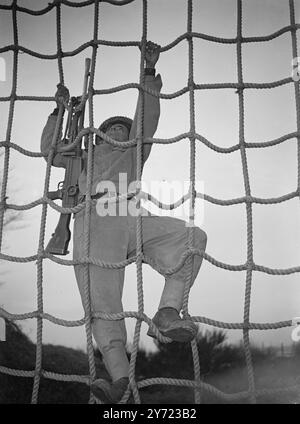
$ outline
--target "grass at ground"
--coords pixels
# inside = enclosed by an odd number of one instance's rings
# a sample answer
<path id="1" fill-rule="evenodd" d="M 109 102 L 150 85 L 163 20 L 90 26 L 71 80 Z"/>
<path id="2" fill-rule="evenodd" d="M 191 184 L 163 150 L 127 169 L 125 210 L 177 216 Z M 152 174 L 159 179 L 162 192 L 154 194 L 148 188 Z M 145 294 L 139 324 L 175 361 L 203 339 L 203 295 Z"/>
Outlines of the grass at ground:
<path id="1" fill-rule="evenodd" d="M 242 353 L 236 348 L 218 347 L 225 337 L 213 333 L 205 342 L 201 338 L 202 381 L 215 390 L 201 390 L 201 403 L 206 404 L 227 403 L 222 398 L 214 393 L 218 390 L 226 394 L 235 394 L 242 391 L 247 392 L 248 388 L 247 367 L 239 365 L 244 362 Z M 287 358 L 275 356 L 255 349 L 253 357 L 254 363 L 255 385 L 257 390 L 286 388 L 290 386 L 300 385 L 300 349 L 294 357 Z M 192 362 L 191 353 L 187 349 L 179 351 L 180 346 L 174 344 L 170 352 L 163 346 L 156 357 L 148 358 L 145 352 L 139 352 L 136 369 L 138 382 L 146 377 L 140 376 L 156 377 L 161 376 L 185 379 L 192 375 Z M 20 329 L 14 324 L 9 324 L 7 328 L 7 342 L 2 343 L 0 350 L 0 364 L 11 369 L 34 370 L 36 347 Z M 89 370 L 86 352 L 61 346 L 43 345 L 42 364 L 43 370 L 66 374 L 89 375 Z M 45 404 L 87 404 L 89 399 L 89 387 L 85 384 L 52 380 L 42 377 L 39 390 L 38 403 Z M 155 385 L 140 390 L 141 402 L 145 404 L 195 404 L 193 389 L 183 386 Z M 0 372 L 0 404 L 9 403 L 17 404 L 30 403 L 33 385 L 33 378 L 17 377 Z M 294 392 L 287 391 L 257 395 L 257 403 L 269 403 L 300 404 L 300 391 L 298 387 Z M 100 356 L 96 354 L 95 358 L 97 377 L 107 379 L 108 376 Z M 235 400 L 230 403 L 246 403 L 250 401 L 244 398 L 243 400 Z M 210 366 L 212 355 L 219 365 Z M 223 368 L 222 372 L 207 372 Z M 211 346 L 218 346 L 215 350 Z M 205 369 L 208 374 L 204 375 Z"/>
<path id="2" fill-rule="evenodd" d="M 292 392 L 287 391 L 267 394 L 259 394 L 257 397 L 257 403 L 279 404 L 300 404 L 300 358 L 278 358 L 262 361 L 254 365 L 255 386 L 257 390 L 264 389 L 280 389 L 298 385 L 299 389 Z M 141 391 L 141 398 L 143 403 L 172 404 L 194 404 L 194 399 L 193 392 L 190 388 L 170 386 L 156 386 Z M 202 381 L 227 394 L 232 394 L 244 391 L 247 391 L 248 385 L 246 367 L 240 367 L 229 369 L 217 374 L 206 376 Z M 227 403 L 226 401 L 208 391 L 202 391 L 201 396 L 201 403 L 206 404 L 210 404 Z M 250 403 L 248 399 L 235 400 L 228 403 Z"/>

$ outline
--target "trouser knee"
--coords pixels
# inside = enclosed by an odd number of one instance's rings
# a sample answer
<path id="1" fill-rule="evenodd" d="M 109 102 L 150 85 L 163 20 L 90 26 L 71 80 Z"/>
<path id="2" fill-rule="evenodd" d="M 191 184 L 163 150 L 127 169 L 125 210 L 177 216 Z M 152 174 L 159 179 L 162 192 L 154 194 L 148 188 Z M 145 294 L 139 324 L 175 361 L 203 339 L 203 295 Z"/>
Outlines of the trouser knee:
<path id="1" fill-rule="evenodd" d="M 194 232 L 195 235 L 194 240 L 195 248 L 199 249 L 204 250 L 206 249 L 207 241 L 207 235 L 205 231 L 198 227 L 195 227 Z"/>

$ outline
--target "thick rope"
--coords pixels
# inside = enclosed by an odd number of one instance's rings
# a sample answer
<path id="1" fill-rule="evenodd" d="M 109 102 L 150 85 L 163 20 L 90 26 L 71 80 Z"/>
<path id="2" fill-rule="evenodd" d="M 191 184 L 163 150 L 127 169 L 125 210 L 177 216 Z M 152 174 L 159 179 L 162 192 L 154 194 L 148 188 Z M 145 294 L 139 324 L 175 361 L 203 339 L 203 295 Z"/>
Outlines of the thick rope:
<path id="1" fill-rule="evenodd" d="M 142 89 L 147 92 L 160 98 L 169 100 L 183 95 L 189 91 L 189 87 L 185 87 L 173 93 L 169 94 L 158 93 L 150 88 L 145 87 L 144 89 L 136 83 L 131 83 L 113 87 L 108 89 L 94 90 L 94 95 L 101 95 L 113 93 L 126 90 L 129 88 L 133 88 Z M 272 82 L 264 83 L 244 83 L 244 88 L 253 89 L 270 89 L 282 86 L 291 83 L 293 83 L 293 79 L 290 77 L 284 79 Z M 222 89 L 239 89 L 239 85 L 236 83 L 218 83 L 214 84 L 195 84 L 194 89 L 197 90 Z M 51 101 L 55 99 L 50 96 L 16 96 L 15 99 L 21 101 Z M 0 101 L 10 101 L 10 96 L 3 96 L 5 97 L 0 97 Z M 53 57 L 54 60 L 57 57 Z"/>
<path id="2" fill-rule="evenodd" d="M 84 269 L 84 300 L 85 322 L 85 326 L 87 341 L 87 348 L 90 372 L 92 381 L 96 380 L 96 369 L 95 365 L 91 323 L 92 319 L 91 301 L 90 294 L 90 271 L 89 264 L 85 264 Z M 93 134 L 90 132 L 88 140 L 87 180 L 87 184 L 86 199 L 84 221 L 84 241 L 83 243 L 85 256 L 88 257 L 90 248 L 90 235 L 91 203 L 92 178 L 93 174 Z M 93 108 L 93 96 L 92 91 L 94 82 L 97 53 L 97 47 L 96 43 L 93 47 L 88 93 L 89 115 L 89 125 L 94 127 Z M 99 13 L 99 0 L 95 0 L 94 21 L 94 40 L 98 39 L 98 29 L 99 25 L 98 21 Z M 94 396 L 91 391 L 89 403 L 94 403 Z"/>
<path id="3" fill-rule="evenodd" d="M 300 138 L 299 134 L 300 124 L 300 90 L 298 81 L 294 81 L 295 100 L 296 108 L 297 133 L 297 147 L 298 169 L 298 185 L 297 185 L 299 193 L 300 198 Z M 297 36 L 296 32 L 295 15 L 295 11 L 294 0 L 289 0 L 290 16 L 291 29 L 292 49 L 292 53 L 293 59 L 298 57 Z"/>
<path id="4" fill-rule="evenodd" d="M 240 330 L 247 327 L 248 329 L 259 330 L 265 330 L 278 329 L 292 326 L 292 320 L 269 323 L 249 323 L 247 326 L 243 323 L 227 323 L 210 319 L 205 317 L 196 317 L 190 317 L 196 322 L 202 323 L 216 327 L 226 329 L 235 329 Z M 22 314 L 11 314 L 0 307 L 0 316 L 7 319 L 16 320 L 32 319 L 33 318 L 40 317 L 58 325 L 70 327 L 80 326 L 84 324 L 84 318 L 77 320 L 63 320 L 46 313 L 39 313 L 38 311 Z M 160 335 L 150 318 L 144 313 L 141 314 L 135 311 L 125 311 L 127 312 L 109 313 L 98 312 L 93 314 L 93 318 L 101 318 L 109 320 L 128 318 L 139 318 L 152 328 L 160 338 L 161 341 L 169 341 L 169 339 Z"/>
<path id="5" fill-rule="evenodd" d="M 175 268 L 162 268 L 150 258 L 143 254 L 143 261 L 151 265 L 160 273 L 165 276 L 168 276 L 178 271 L 184 264 L 187 258 L 192 255 L 199 255 L 215 266 L 232 271 L 242 271 L 247 270 L 249 266 L 248 262 L 241 265 L 231 265 L 215 260 L 214 258 L 200 250 L 196 249 L 191 249 L 185 252 L 178 263 Z M 89 263 L 105 268 L 112 269 L 119 269 L 130 264 L 136 260 L 136 256 L 118 263 L 109 263 L 102 261 L 97 258 L 85 257 L 75 260 L 64 260 L 45 252 L 43 256 L 59 264 L 68 266 Z M 300 266 L 286 269 L 274 269 L 252 263 L 252 269 L 255 271 L 259 271 L 271 275 L 288 275 L 300 272 Z M 16 257 L 0 253 L 0 259 L 7 260 L 7 261 L 23 263 L 37 261 L 38 255 L 35 255 L 27 257 Z"/>
<path id="6" fill-rule="evenodd" d="M 294 132 L 282 136 L 278 138 L 265 142 L 245 142 L 245 147 L 249 149 L 250 148 L 263 148 L 277 145 L 294 138 L 299 136 L 300 134 L 299 132 Z M 211 142 L 204 137 L 196 133 L 195 134 L 195 138 L 200 141 L 209 148 L 214 151 L 220 153 L 231 153 L 235 151 L 239 150 L 239 144 L 234 145 L 230 147 L 224 148 L 216 145 Z M 149 138 L 145 138 L 145 143 L 169 144 L 174 143 L 183 139 L 192 137 L 189 131 L 188 133 L 183 133 L 175 137 L 167 139 Z M 46 157 L 47 155 L 43 153 L 39 152 L 33 152 L 25 149 L 18 145 L 14 143 L 10 143 L 10 148 L 11 148 L 27 156 L 32 157 Z M 84 134 L 88 134 L 90 131 L 97 134 L 98 129 L 90 128 L 84 130 Z M 113 145 L 116 145 L 114 140 L 107 136 L 107 142 Z M 8 143 L 4 141 L 0 142 L 0 147 L 7 147 Z M 132 143 L 133 146 L 135 144 L 135 140 Z M 15 98 L 18 99 L 18 96 Z"/>
<path id="7" fill-rule="evenodd" d="M 31 403 L 36 404 L 38 400 L 39 387 L 42 368 L 43 320 L 41 316 L 43 313 L 43 259 L 45 232 L 46 228 L 47 208 L 47 203 L 43 203 L 40 228 L 40 233 L 38 248 L 37 271 L 37 297 L 38 305 L 37 330 L 36 355 L 36 361 L 34 381 Z M 47 163 L 43 195 L 46 196 L 49 190 L 51 167 L 55 151 L 54 150 L 58 140 L 62 125 L 63 107 L 60 106 L 58 117 L 51 145 L 51 149 L 47 159 Z M 56 25 L 57 27 L 57 51 L 61 51 L 61 31 L 60 8 L 60 4 L 57 3 Z M 58 55 L 58 65 L 60 82 L 63 83 L 64 79 L 63 74 L 63 68 L 61 59 Z"/>
<path id="8" fill-rule="evenodd" d="M 246 360 L 249 388 L 250 402 L 256 404 L 254 375 L 249 336 L 249 330 L 247 327 L 249 323 L 250 309 L 252 275 L 253 253 L 253 231 L 252 210 L 252 206 L 250 203 L 246 203 L 247 225 L 247 258 L 248 268 L 247 266 L 244 308 L 244 322 L 245 326 L 243 330 L 244 347 Z M 244 145 L 245 141 L 244 114 L 244 98 L 243 75 L 242 52 L 242 0 L 237 0 L 237 62 L 238 82 L 240 87 L 238 91 L 237 91 L 239 103 L 239 130 L 240 150 L 244 180 L 245 192 L 246 196 L 251 196 L 246 150 Z"/>
<path id="9" fill-rule="evenodd" d="M 2 238 L 3 234 L 4 218 L 6 207 L 6 193 L 7 189 L 9 168 L 10 152 L 10 148 L 12 128 L 14 115 L 14 110 L 16 98 L 17 85 L 18 65 L 18 50 L 15 50 L 13 57 L 13 70 L 12 85 L 11 94 L 9 99 L 10 103 L 9 108 L 8 123 L 6 133 L 4 160 L 2 178 L 1 198 L 0 205 L 0 252 L 2 247 Z M 14 44 L 18 47 L 18 38 L 17 17 L 16 6 L 17 8 L 16 0 L 14 0 L 11 6 L 12 10 L 13 35 L 14 39 Z"/>
<path id="10" fill-rule="evenodd" d="M 190 387 L 194 389 L 196 403 L 200 403 L 200 393 L 207 391 L 228 402 L 243 399 L 255 403 L 257 395 L 299 390 L 299 386 L 259 390 L 255 388 L 249 338 L 249 330 L 267 330 L 292 326 L 292 320 L 269 323 L 250 323 L 251 282 L 253 270 L 273 275 L 289 275 L 300 271 L 300 266 L 283 269 L 274 269 L 255 264 L 253 258 L 253 245 L 252 204 L 277 204 L 300 196 L 300 115 L 299 84 L 290 77 L 267 83 L 249 83 L 243 81 L 242 54 L 242 43 L 263 42 L 272 40 L 286 33 L 291 32 L 293 58 L 297 56 L 297 43 L 296 32 L 300 27 L 295 21 L 294 0 L 289 0 L 290 12 L 290 25 L 266 36 L 242 37 L 242 0 L 237 0 L 237 36 L 233 38 L 222 38 L 192 31 L 192 0 L 187 0 L 188 12 L 187 31 L 169 44 L 161 48 L 162 52 L 168 51 L 182 41 L 187 39 L 189 50 L 189 73 L 187 86 L 176 92 L 168 94 L 158 93 L 145 87 L 144 70 L 145 44 L 147 37 L 147 0 L 143 0 L 143 32 L 141 41 L 115 42 L 98 39 L 99 0 L 87 0 L 79 3 L 65 0 L 55 0 L 43 9 L 33 10 L 21 7 L 14 0 L 10 6 L 0 5 L 0 10 L 12 10 L 14 44 L 2 47 L 0 52 L 13 51 L 13 76 L 11 96 L 0 97 L 1 102 L 10 102 L 8 122 L 5 141 L 0 142 L 5 151 L 0 207 L 0 247 L 1 247 L 5 210 L 27 210 L 42 204 L 42 210 L 38 251 L 36 255 L 21 258 L 0 253 L 0 259 L 21 263 L 37 261 L 37 310 L 26 314 L 11 314 L 0 307 L 0 316 L 10 320 L 37 319 L 36 365 L 33 371 L 14 370 L 0 365 L 0 372 L 10 375 L 33 378 L 32 403 L 37 403 L 41 377 L 62 381 L 76 381 L 90 385 L 96 376 L 92 342 L 91 320 L 99 318 L 109 320 L 133 318 L 136 322 L 129 372 L 130 386 L 136 403 L 140 403 L 139 389 L 154 384 L 164 384 Z M 136 231 L 137 240 L 136 257 L 117 263 L 107 263 L 89 256 L 89 235 L 91 208 L 96 202 L 91 199 L 91 189 L 93 165 L 93 135 L 99 135 L 110 144 L 116 146 L 120 144 L 94 127 L 93 110 L 93 96 L 123 91 L 131 88 L 139 89 L 139 97 L 143 100 L 145 93 L 168 100 L 181 96 L 188 92 L 190 101 L 190 131 L 167 139 L 143 138 L 144 101 L 140 102 L 139 119 L 136 139 L 123 143 L 121 147 L 137 145 L 137 180 L 141 182 L 142 170 L 142 146 L 144 142 L 163 144 L 170 144 L 186 138 L 190 140 L 190 191 L 173 204 L 165 204 L 147 193 L 136 193 L 139 207 L 141 199 L 147 199 L 163 209 L 171 210 L 190 200 L 190 224 L 194 223 L 194 205 L 197 197 L 218 205 L 227 206 L 244 203 L 247 211 L 247 260 L 245 264 L 237 265 L 226 264 L 193 247 L 194 235 L 193 225 L 189 227 L 185 253 L 173 269 L 162 269 L 142 252 L 142 216 L 138 216 Z M 213 265 L 229 271 L 247 271 L 244 310 L 244 319 L 242 323 L 227 323 L 200 316 L 190 317 L 193 321 L 221 328 L 234 329 L 243 331 L 249 390 L 233 394 L 226 394 L 201 381 L 198 351 L 196 341 L 191 343 L 195 374 L 194 381 L 174 379 L 156 378 L 135 382 L 135 368 L 142 321 L 150 326 L 160 342 L 169 343 L 170 339 L 162 336 L 144 311 L 142 263 L 147 263 L 167 277 L 185 266 L 187 270 L 183 306 L 183 316 L 189 317 L 188 302 L 194 255 L 199 255 Z M 27 150 L 11 141 L 15 101 L 53 101 L 54 97 L 40 96 L 17 96 L 18 54 L 22 52 L 41 59 L 58 61 L 59 81 L 64 84 L 63 58 L 75 55 L 92 46 L 92 66 L 88 93 L 89 115 L 89 126 L 81 131 L 69 149 L 80 143 L 84 135 L 89 135 L 86 201 L 73 208 L 63 208 L 47 197 L 52 161 L 55 152 L 64 150 L 55 148 L 61 128 L 63 111 L 60 109 L 47 163 L 43 197 L 25 205 L 6 204 L 6 195 L 9 166 L 10 148 L 30 157 L 44 157 L 41 153 Z M 244 135 L 244 89 L 272 89 L 290 83 L 294 83 L 297 118 L 297 131 L 266 142 L 246 142 Z M 295 138 L 298 143 L 298 187 L 296 191 L 274 198 L 264 199 L 251 196 L 246 150 L 250 148 L 264 148 L 280 144 Z M 195 131 L 195 90 L 208 90 L 214 89 L 236 89 L 239 101 L 239 144 L 225 148 L 216 145 Z M 218 153 L 227 154 L 239 150 L 241 154 L 245 189 L 245 196 L 234 199 L 218 199 L 195 191 L 195 156 L 196 140 Z M 46 258 L 61 265 L 70 266 L 83 263 L 85 286 L 84 318 L 72 321 L 60 319 L 44 312 L 43 307 L 43 262 Z M 48 372 L 42 369 L 42 331 L 44 319 L 59 325 L 70 327 L 85 325 L 89 366 L 89 376 L 66 375 Z M 92 313 L 90 298 L 89 265 L 93 264 L 104 268 L 115 269 L 123 268 L 134 261 L 137 266 L 138 311 L 128 311 L 111 314 L 99 312 Z M 61 213 L 75 213 L 85 208 L 84 257 L 76 261 L 61 259 L 44 251 L 45 228 L 48 205 Z M 195 84 L 193 72 L 193 38 L 199 38 L 212 42 L 237 45 L 237 58 L 238 83 Z M 94 81 L 97 51 L 99 44 L 114 47 L 141 46 L 140 83 L 132 83 L 101 90 L 94 90 Z M 56 22 L 57 50 L 55 54 L 45 55 L 23 47 L 18 42 L 17 12 L 38 16 L 48 13 L 56 7 Z M 61 7 L 83 7 L 91 4 L 95 6 L 93 39 L 71 51 L 63 51 L 61 40 Z M 113 5 L 120 6 L 131 3 L 135 0 L 102 0 Z M 121 402 L 128 401 L 130 391 L 129 387 Z M 113 201 L 125 198 L 126 194 L 108 200 Z M 91 394 L 90 403 L 95 401 Z"/>
<path id="11" fill-rule="evenodd" d="M 139 212 L 136 218 L 136 261 L 137 283 L 138 305 L 138 312 L 143 315 L 144 313 L 143 273 L 142 271 L 143 253 L 142 222 L 142 216 Z M 143 161 L 144 115 L 144 92 L 142 89 L 139 93 L 139 104 L 137 128 L 137 132 L 136 136 L 137 144 L 136 150 L 137 154 L 137 163 L 136 180 L 138 183 L 138 188 L 139 190 L 142 174 Z M 129 368 L 129 376 L 130 384 L 133 394 L 135 403 L 141 404 L 140 397 L 135 376 L 136 361 L 137 357 L 140 337 L 140 333 L 142 321 L 137 319 L 134 332 L 133 343 Z M 147 0 L 143 0 L 142 19 L 142 37 L 140 47 L 141 54 L 140 57 L 140 83 L 141 87 L 144 87 L 145 83 L 144 60 L 145 62 L 145 50 L 147 38 Z M 141 201 L 139 198 L 136 205 L 138 211 L 141 212 Z M 129 393 L 127 392 L 125 395 L 123 402 L 127 400 Z"/>
<path id="12" fill-rule="evenodd" d="M 189 192 L 190 196 L 189 203 L 189 225 L 187 233 L 186 248 L 190 249 L 194 247 L 194 229 L 195 207 L 195 157 L 196 153 L 195 134 L 195 105 L 194 82 L 194 64 L 193 43 L 193 39 L 191 36 L 187 38 L 188 44 L 188 78 L 189 96 L 190 118 L 190 131 L 191 135 L 189 139 L 190 141 L 190 185 Z M 190 317 L 188 310 L 188 303 L 190 290 L 192 282 L 193 269 L 194 265 L 194 257 L 190 256 L 187 261 L 186 266 L 186 275 L 182 309 L 183 317 L 186 319 Z M 200 383 L 200 364 L 197 344 L 195 338 L 191 343 L 194 371 L 194 378 L 196 382 Z M 193 5 L 193 0 L 187 0 L 187 32 L 192 33 Z M 195 389 L 194 392 L 195 404 L 201 404 L 200 391 Z"/>
<path id="13" fill-rule="evenodd" d="M 148 387 L 152 385 L 166 385 L 193 388 L 214 395 L 222 401 L 229 402 L 234 402 L 238 400 L 245 400 L 249 397 L 247 391 L 232 394 L 230 393 L 225 393 L 217 389 L 212 385 L 202 382 L 198 383 L 190 380 L 166 378 L 150 378 L 138 382 L 137 384 L 138 388 Z M 45 378 L 57 381 L 82 383 L 88 385 L 89 385 L 90 376 L 66 375 L 45 371 L 43 370 L 41 374 Z M 257 396 L 288 393 L 298 393 L 300 388 L 299 383 L 292 386 L 281 388 L 281 387 L 269 389 L 260 389 L 256 390 Z M 0 370 L 3 374 L 27 378 L 33 377 L 34 373 L 33 371 L 14 370 L 6 367 L 0 367 Z"/>
<path id="14" fill-rule="evenodd" d="M 58 65 L 59 79 L 61 84 L 64 84 L 64 75 L 63 71 L 62 54 L 61 30 L 61 5 L 60 1 L 57 1 L 56 6 L 56 25 L 57 45 L 57 55 Z"/>
<path id="15" fill-rule="evenodd" d="M 237 38 L 223 38 L 211 36 L 210 35 L 197 32 L 188 32 L 181 35 L 168 45 L 162 46 L 161 51 L 164 52 L 173 48 L 182 41 L 189 38 L 190 36 L 212 42 L 223 44 L 237 44 Z M 265 36 L 255 37 L 243 37 L 242 42 L 245 43 L 253 43 L 270 41 L 275 39 L 288 32 L 300 29 L 300 24 L 294 24 L 283 28 L 273 33 Z M 96 40 L 97 45 L 104 45 L 114 47 L 119 47 L 138 46 L 140 42 L 134 41 L 125 41 L 127 42 L 120 41 L 100 40 Z M 22 46 L 18 46 L 18 49 L 26 53 L 41 59 L 57 59 L 57 53 L 48 55 L 31 50 Z M 94 44 L 96 42 L 92 40 L 83 44 L 71 51 L 62 52 L 64 57 L 73 56 L 81 52 Z M 16 50 L 16 45 L 8 45 L 0 48 L 0 53 Z M 0 10 L 5 8 L 7 10 L 11 9 L 10 5 L 6 7 L 0 5 Z M 26 13 L 23 9 L 18 6 L 17 10 Z M 61 0 L 62 5 L 66 3 L 62 0 Z"/>

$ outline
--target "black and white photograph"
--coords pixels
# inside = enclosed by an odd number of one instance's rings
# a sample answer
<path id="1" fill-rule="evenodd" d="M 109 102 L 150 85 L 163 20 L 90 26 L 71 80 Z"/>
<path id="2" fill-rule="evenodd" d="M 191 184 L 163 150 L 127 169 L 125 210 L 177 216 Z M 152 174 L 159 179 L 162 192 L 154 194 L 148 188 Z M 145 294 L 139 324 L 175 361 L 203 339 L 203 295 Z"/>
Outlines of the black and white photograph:
<path id="1" fill-rule="evenodd" d="M 100 419 L 136 421 L 140 419 L 200 419 L 204 405 L 300 405 L 300 0 L 0 0 L 0 405 L 88 405 L 94 405 Z"/>

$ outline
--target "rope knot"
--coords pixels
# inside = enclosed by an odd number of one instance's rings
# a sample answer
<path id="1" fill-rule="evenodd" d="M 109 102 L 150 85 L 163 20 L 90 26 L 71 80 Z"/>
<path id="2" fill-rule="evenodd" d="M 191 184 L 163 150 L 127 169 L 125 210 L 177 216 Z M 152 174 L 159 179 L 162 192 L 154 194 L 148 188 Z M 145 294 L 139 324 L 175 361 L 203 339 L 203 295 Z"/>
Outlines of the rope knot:
<path id="1" fill-rule="evenodd" d="M 92 46 L 94 48 L 98 48 L 99 46 L 98 41 L 96 40 L 91 40 L 90 42 L 90 46 Z"/>
<path id="2" fill-rule="evenodd" d="M 296 25 L 297 24 L 293 24 L 292 26 L 291 24 L 291 30 L 290 28 L 291 32 L 292 32 L 296 33 L 297 29 L 298 29 Z"/>
<path id="3" fill-rule="evenodd" d="M 249 321 L 245 321 L 243 324 L 243 330 L 247 330 L 247 331 L 251 329 L 251 325 L 250 325 Z"/>
<path id="4" fill-rule="evenodd" d="M 189 77 L 188 82 L 188 88 L 191 90 L 195 90 L 196 86 L 196 85 L 193 79 L 191 78 L 193 77 Z"/>
<path id="5" fill-rule="evenodd" d="M 13 91 L 10 96 L 10 100 L 16 101 L 17 99 L 17 95 L 15 91 Z"/>
<path id="6" fill-rule="evenodd" d="M 186 38 L 188 42 L 189 41 L 193 39 L 193 36 L 191 32 L 187 32 L 186 34 Z"/>
<path id="7" fill-rule="evenodd" d="M 254 269 L 254 265 L 255 265 L 253 261 L 252 260 L 248 260 L 246 263 L 247 270 L 252 270 Z"/>
<path id="8" fill-rule="evenodd" d="M 240 84 L 236 90 L 235 93 L 240 94 L 242 94 L 244 89 L 245 89 L 245 86 L 242 84 Z"/>
<path id="9" fill-rule="evenodd" d="M 35 263 L 38 267 L 39 265 L 39 264 L 43 259 L 47 258 L 47 252 L 42 248 L 44 247 L 40 247 L 38 250 L 36 257 L 36 259 Z"/>
<path id="10" fill-rule="evenodd" d="M 0 202 L 0 211 L 1 209 L 5 210 L 9 208 L 8 207 L 6 201 L 8 198 L 8 196 L 3 197 L 5 198 Z"/>
<path id="11" fill-rule="evenodd" d="M 57 58 L 63 58 L 64 57 L 64 53 L 60 46 L 59 46 L 57 50 Z"/>
<path id="12" fill-rule="evenodd" d="M 94 96 L 95 95 L 95 91 L 94 87 L 90 87 L 88 88 L 87 99 Z M 90 129 L 92 128 L 90 127 L 89 127 Z"/>

